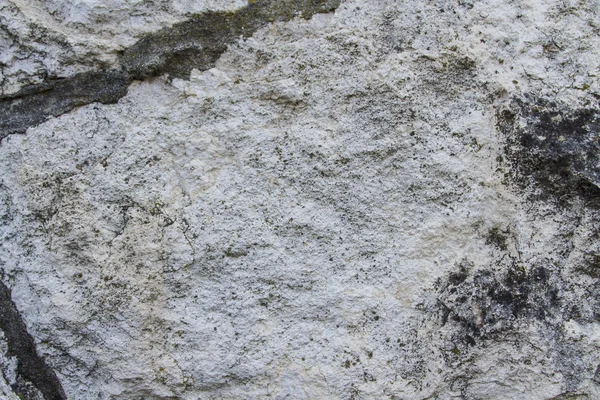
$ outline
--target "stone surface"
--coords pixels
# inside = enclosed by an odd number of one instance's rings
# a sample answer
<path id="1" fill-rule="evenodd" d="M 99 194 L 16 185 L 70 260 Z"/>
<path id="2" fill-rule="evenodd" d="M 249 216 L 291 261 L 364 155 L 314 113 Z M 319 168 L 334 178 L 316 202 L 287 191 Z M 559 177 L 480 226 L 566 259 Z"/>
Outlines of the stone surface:
<path id="1" fill-rule="evenodd" d="M 115 103 L 126 94 L 127 88 L 133 79 L 143 79 L 168 73 L 171 78 L 182 78 L 189 79 L 191 71 L 195 69 L 202 71 L 212 68 L 229 44 L 253 34 L 260 28 L 277 21 L 287 21 L 299 15 L 308 20 L 315 14 L 332 11 L 339 6 L 340 0 L 283 0 L 275 1 L 265 0 L 253 3 L 236 11 L 208 11 L 182 22 L 148 35 L 122 52 L 117 65 L 107 70 L 84 72 L 61 78 L 52 77 L 37 85 L 27 85 L 17 92 L 0 97 L 0 141 L 9 134 L 23 133 L 30 127 L 38 124 L 51 117 L 62 115 L 76 107 L 96 102 L 107 104 Z"/>
<path id="2" fill-rule="evenodd" d="M 600 3 L 593 1 L 344 1 L 334 11 L 270 22 L 245 38 L 233 40 L 207 69 L 170 69 L 136 75 L 116 104 L 89 103 L 53 118 L 30 124 L 25 134 L 7 134 L 0 144 L 0 219 L 2 280 L 35 347 L 38 360 L 55 374 L 67 399 L 591 399 L 600 398 L 600 193 L 599 120 Z M 121 66 L 120 52 L 184 25 L 205 10 L 243 12 L 245 4 L 230 2 L 97 3 L 10 1 L 2 4 L 0 24 L 14 44 L 3 62 L 5 96 L 55 75 L 74 77 Z M 46 395 L 38 382 L 19 371 L 19 355 L 10 349 L 10 324 L 2 323 L 0 393 L 34 399 Z M 61 35 L 76 31 L 68 46 L 41 31 Z M 168 40 L 155 51 L 172 54 Z"/>
<path id="3" fill-rule="evenodd" d="M 99 67 L 108 68 L 117 64 L 119 53 L 135 43 L 144 35 L 186 20 L 196 13 L 208 11 L 233 11 L 245 5 L 245 0 L 166 0 L 158 1 L 136 0 L 123 1 L 75 0 L 64 1 L 18 0 L 4 0 L 0 5 L 0 86 L 2 95 L 15 93 L 25 85 L 40 83 L 49 77 L 65 77 L 81 72 L 87 72 Z"/>

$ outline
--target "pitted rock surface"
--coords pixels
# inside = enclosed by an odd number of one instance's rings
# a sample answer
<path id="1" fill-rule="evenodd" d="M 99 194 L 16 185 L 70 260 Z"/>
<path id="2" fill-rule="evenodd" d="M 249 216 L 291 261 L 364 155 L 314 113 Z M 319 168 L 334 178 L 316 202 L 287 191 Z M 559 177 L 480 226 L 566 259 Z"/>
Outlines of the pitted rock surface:
<path id="1" fill-rule="evenodd" d="M 234 18 L 271 3 L 209 2 L 57 3 L 13 0 L 0 7 L 0 23 L 15 44 L 10 61 L 3 60 L 5 115 L 0 125 L 37 115 L 20 131 L 6 132 L 0 144 L 0 260 L 2 286 L 11 315 L 0 319 L 0 394 L 7 398 L 49 399 L 51 389 L 68 399 L 592 399 L 600 398 L 600 144 L 599 119 L 600 5 L 594 1 L 407 1 L 385 0 L 304 1 L 300 12 L 286 1 L 260 14 L 246 35 Z M 81 97 L 46 87 L 78 87 L 77 80 L 108 92 L 107 98 Z M 22 371 L 26 356 L 46 372 L 46 382 Z M 79 32 L 68 46 L 38 32 Z M 203 30 L 193 23 L 217 15 L 226 22 Z M 39 113 L 40 104 L 56 107 L 61 112 Z M 201 43 L 212 43 L 217 52 L 204 52 Z"/>

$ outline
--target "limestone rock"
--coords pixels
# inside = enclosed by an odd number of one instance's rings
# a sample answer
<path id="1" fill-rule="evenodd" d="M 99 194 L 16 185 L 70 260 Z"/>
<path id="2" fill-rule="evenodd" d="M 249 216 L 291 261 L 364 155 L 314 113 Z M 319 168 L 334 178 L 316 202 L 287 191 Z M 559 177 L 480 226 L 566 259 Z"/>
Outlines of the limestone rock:
<path id="1" fill-rule="evenodd" d="M 8 398 L 125 399 L 555 399 L 600 397 L 600 122 L 598 68 L 600 57 L 600 4 L 593 1 L 407 1 L 387 0 L 215 2 L 46 2 L 10 0 L 0 10 L 0 23 L 11 41 L 4 64 L 0 154 L 0 267 L 13 323 L 2 323 L 0 394 Z M 56 89 L 80 81 L 97 89 L 114 84 L 111 73 L 122 78 L 113 97 L 103 98 Z M 10 330 L 22 325 L 35 348 L 32 354 L 11 350 Z M 26 356 L 46 372 L 54 394 L 38 379 L 19 370 Z M 33 31 L 31 27 L 60 36 L 75 31 L 68 46 Z M 209 21 L 227 21 L 202 30 L 193 21 Z M 238 31 L 242 15 L 252 32 Z M 227 38 L 211 47 L 207 38 Z M 17 120 L 26 132 L 9 127 Z"/>

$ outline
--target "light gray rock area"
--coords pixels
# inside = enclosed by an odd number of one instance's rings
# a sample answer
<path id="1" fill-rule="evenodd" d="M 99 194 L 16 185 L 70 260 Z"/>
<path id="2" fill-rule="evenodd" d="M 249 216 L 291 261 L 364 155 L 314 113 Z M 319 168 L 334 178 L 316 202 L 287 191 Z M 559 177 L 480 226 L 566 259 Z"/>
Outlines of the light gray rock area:
<path id="1" fill-rule="evenodd" d="M 100 1 L 6 0 L 0 3 L 0 62 L 2 81 L 0 116 L 0 398 L 13 400 L 336 399 L 600 399 L 600 2 L 596 0 L 354 0 L 250 1 L 226 0 Z"/>

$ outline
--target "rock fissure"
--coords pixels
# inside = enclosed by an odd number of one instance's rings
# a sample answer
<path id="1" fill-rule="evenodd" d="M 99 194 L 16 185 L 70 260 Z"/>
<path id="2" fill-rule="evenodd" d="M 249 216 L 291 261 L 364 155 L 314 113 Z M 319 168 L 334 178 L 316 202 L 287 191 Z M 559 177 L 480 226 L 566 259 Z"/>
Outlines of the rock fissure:
<path id="1" fill-rule="evenodd" d="M 3 332 L 8 346 L 8 355 L 16 358 L 18 379 L 12 386 L 13 390 L 23 399 L 29 399 L 27 386 L 23 385 L 23 381 L 32 383 L 43 396 L 45 400 L 65 400 L 66 396 L 59 380 L 54 372 L 37 353 L 35 344 L 26 327 L 11 297 L 11 290 L 0 280 L 0 328 Z"/>
<path id="2" fill-rule="evenodd" d="M 289 21 L 295 17 L 310 19 L 314 14 L 332 12 L 340 5 L 341 0 L 261 0 L 249 2 L 248 6 L 233 12 L 225 11 L 213 11 L 194 16 L 188 20 L 148 35 L 124 51 L 119 60 L 119 65 L 112 69 L 81 73 L 65 78 L 49 80 L 43 83 L 26 87 L 14 94 L 0 98 L 0 141 L 8 135 L 23 133 L 30 127 L 38 125 L 50 117 L 61 115 L 77 107 L 96 102 L 107 104 L 115 103 L 126 94 L 129 84 L 134 80 L 142 80 L 167 73 L 171 77 L 187 79 L 193 68 L 202 71 L 212 68 L 228 46 L 241 38 L 249 37 L 268 23 Z"/>

